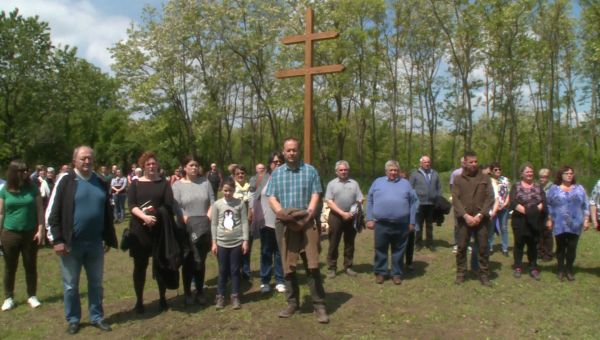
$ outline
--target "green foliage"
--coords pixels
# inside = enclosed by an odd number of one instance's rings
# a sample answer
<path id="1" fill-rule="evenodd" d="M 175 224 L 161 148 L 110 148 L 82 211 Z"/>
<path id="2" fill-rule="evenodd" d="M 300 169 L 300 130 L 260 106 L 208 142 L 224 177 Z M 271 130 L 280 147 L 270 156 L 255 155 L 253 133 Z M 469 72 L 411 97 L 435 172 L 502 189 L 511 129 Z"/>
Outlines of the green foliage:
<path id="1" fill-rule="evenodd" d="M 85 144 L 94 146 L 99 145 L 101 150 L 106 150 L 110 155 L 100 153 L 98 159 L 102 161 L 116 161 L 122 155 L 114 150 L 122 149 L 127 123 L 127 114 L 120 110 L 117 102 L 119 85 L 116 81 L 88 62 L 75 56 L 76 50 L 67 46 L 61 49 L 51 46 L 48 24 L 41 21 L 36 17 L 24 18 L 15 10 L 8 14 L 0 12 L 0 76 L 2 96 L 0 96 L 0 129 L 2 136 L 0 143 L 0 163 L 5 164 L 12 158 L 20 157 L 32 164 L 40 164 L 57 165 L 70 162 L 71 152 L 76 145 Z M 119 116 L 115 112 L 120 112 L 120 119 L 115 121 L 125 127 L 112 130 L 111 121 Z"/>

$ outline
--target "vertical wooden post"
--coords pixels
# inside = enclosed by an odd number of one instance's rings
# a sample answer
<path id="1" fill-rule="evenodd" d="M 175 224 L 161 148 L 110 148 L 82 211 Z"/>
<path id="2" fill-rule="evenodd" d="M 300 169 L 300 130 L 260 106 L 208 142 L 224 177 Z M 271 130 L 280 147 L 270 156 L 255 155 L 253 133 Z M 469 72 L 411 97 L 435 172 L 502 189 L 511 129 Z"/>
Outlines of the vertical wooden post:
<path id="1" fill-rule="evenodd" d="M 344 66 L 340 64 L 317 67 L 313 67 L 313 45 L 314 41 L 337 38 L 338 33 L 331 31 L 315 33 L 313 31 L 314 26 L 313 21 L 313 12 L 311 8 L 308 8 L 305 15 L 305 34 L 303 35 L 285 37 L 281 40 L 283 44 L 294 44 L 304 42 L 304 67 L 297 69 L 291 69 L 279 71 L 275 74 L 277 78 L 282 78 L 298 76 L 304 76 L 304 161 L 307 163 L 312 163 L 312 158 L 313 112 L 313 75 L 338 72 L 344 71 Z"/>

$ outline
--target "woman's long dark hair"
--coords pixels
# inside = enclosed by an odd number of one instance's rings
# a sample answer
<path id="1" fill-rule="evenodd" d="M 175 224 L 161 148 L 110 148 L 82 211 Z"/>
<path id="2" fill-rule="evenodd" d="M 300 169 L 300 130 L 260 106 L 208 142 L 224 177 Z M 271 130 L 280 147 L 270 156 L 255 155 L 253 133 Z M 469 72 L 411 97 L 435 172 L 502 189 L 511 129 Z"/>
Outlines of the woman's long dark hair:
<path id="1" fill-rule="evenodd" d="M 554 183 L 556 185 L 561 185 L 563 181 L 562 178 L 563 173 L 568 171 L 569 170 L 574 171 L 572 167 L 568 165 L 564 165 L 558 169 L 555 176 Z M 576 179 L 574 174 L 573 177 L 571 184 L 576 184 Z"/>
<path id="2" fill-rule="evenodd" d="M 19 190 L 19 188 L 25 185 L 30 185 L 31 181 L 30 180 L 30 176 L 22 176 L 21 173 L 28 170 L 27 165 L 22 161 L 17 159 L 10 162 L 6 173 L 7 181 L 6 185 L 8 190 Z"/>

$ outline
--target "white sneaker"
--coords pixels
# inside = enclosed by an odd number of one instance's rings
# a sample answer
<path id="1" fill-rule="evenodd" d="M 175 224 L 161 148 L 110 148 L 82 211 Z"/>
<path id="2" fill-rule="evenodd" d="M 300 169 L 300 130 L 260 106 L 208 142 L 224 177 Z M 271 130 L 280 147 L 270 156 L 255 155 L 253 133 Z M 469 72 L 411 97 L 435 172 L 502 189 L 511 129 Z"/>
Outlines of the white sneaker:
<path id="1" fill-rule="evenodd" d="M 7 298 L 4 302 L 1 309 L 3 310 L 1 311 L 7 311 L 13 309 L 15 305 L 13 298 Z"/>
<path id="2" fill-rule="evenodd" d="M 454 245 L 452 252 L 454 254 L 456 254 L 458 249 L 457 245 Z"/>
<path id="3" fill-rule="evenodd" d="M 41 303 L 37 298 L 36 296 L 30 296 L 27 301 L 31 308 L 36 308 L 40 306 L 41 304 Z"/>
<path id="4" fill-rule="evenodd" d="M 284 293 L 286 292 L 286 288 L 284 284 L 279 283 L 279 284 L 276 285 L 275 288 L 279 293 Z"/>

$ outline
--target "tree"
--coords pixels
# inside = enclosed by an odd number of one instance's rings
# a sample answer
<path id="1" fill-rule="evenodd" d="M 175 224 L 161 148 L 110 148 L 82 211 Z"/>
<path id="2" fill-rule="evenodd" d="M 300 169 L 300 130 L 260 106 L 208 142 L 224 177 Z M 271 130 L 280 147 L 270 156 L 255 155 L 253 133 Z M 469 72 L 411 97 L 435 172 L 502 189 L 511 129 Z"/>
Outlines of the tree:
<path id="1" fill-rule="evenodd" d="M 43 95 L 46 85 L 47 78 L 50 74 L 48 66 L 52 50 L 48 25 L 44 22 L 40 22 L 38 17 L 23 18 L 16 9 L 10 13 L 0 12 L 0 127 L 2 138 L 0 145 L 0 163 L 7 163 L 10 159 L 24 156 L 28 142 L 32 136 L 34 124 L 39 121 L 46 99 Z"/>

